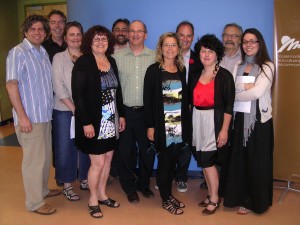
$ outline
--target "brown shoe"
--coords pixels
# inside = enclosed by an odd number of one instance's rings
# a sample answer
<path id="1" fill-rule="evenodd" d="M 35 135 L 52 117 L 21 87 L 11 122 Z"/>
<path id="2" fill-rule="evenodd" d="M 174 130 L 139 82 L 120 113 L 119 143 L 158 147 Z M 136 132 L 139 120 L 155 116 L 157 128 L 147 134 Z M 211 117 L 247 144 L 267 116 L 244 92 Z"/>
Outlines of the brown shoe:
<path id="1" fill-rule="evenodd" d="M 56 196 L 61 194 L 63 192 L 61 190 L 55 189 L 50 189 L 49 193 L 45 196 L 45 198 L 50 197 Z"/>
<path id="2" fill-rule="evenodd" d="M 41 207 L 34 211 L 35 212 L 42 215 L 50 215 L 56 212 L 56 209 L 51 207 L 49 204 L 45 203 L 45 204 L 41 206 Z"/>
<path id="3" fill-rule="evenodd" d="M 210 210 L 206 208 L 202 211 L 202 215 L 203 215 L 205 216 L 214 214 L 219 207 L 220 205 L 220 201 L 221 203 L 220 198 L 218 202 L 219 203 L 212 202 L 210 199 L 209 202 L 207 205 L 207 206 L 210 205 L 214 206 L 215 208 L 211 210 Z"/>

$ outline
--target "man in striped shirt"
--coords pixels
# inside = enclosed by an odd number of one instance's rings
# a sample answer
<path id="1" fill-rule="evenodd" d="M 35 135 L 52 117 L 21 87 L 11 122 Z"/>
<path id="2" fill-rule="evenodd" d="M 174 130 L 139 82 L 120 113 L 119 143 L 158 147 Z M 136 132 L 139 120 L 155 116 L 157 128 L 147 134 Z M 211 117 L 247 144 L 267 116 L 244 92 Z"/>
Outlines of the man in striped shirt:
<path id="1" fill-rule="evenodd" d="M 53 104 L 53 94 L 51 78 L 51 66 L 47 52 L 41 45 L 46 36 L 49 31 L 49 27 L 45 18 L 37 15 L 31 15 L 26 18 L 22 26 L 23 42 L 11 49 L 7 57 L 6 68 L 7 72 L 6 77 L 6 85 L 9 97 L 13 107 L 13 115 L 15 128 L 18 140 L 23 150 L 22 172 L 26 198 L 26 209 L 44 215 L 53 214 L 56 210 L 44 201 L 44 198 L 54 196 L 59 194 L 60 190 L 49 190 L 48 183 L 52 148 L 51 139 L 51 124 Z"/>

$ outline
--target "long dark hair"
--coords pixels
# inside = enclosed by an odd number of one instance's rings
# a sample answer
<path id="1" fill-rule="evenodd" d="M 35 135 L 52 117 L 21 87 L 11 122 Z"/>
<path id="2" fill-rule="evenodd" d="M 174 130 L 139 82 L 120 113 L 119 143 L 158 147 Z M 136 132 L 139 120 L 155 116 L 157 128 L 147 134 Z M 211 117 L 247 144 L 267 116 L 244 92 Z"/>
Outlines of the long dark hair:
<path id="1" fill-rule="evenodd" d="M 259 49 L 257 53 L 254 58 L 254 62 L 260 67 L 261 71 L 266 75 L 265 71 L 263 69 L 263 65 L 267 65 L 268 67 L 270 66 L 266 63 L 269 62 L 271 62 L 270 56 L 269 56 L 265 42 L 265 41 L 260 31 L 259 31 L 255 28 L 248 28 L 250 29 L 246 29 L 242 35 L 241 40 L 243 43 L 244 36 L 249 33 L 250 34 L 254 34 L 257 39 L 259 45 Z M 243 49 L 243 47 L 241 47 L 242 59 L 243 64 L 245 61 L 245 57 L 246 55 Z M 271 68 L 270 68 L 271 70 L 273 69 Z"/>

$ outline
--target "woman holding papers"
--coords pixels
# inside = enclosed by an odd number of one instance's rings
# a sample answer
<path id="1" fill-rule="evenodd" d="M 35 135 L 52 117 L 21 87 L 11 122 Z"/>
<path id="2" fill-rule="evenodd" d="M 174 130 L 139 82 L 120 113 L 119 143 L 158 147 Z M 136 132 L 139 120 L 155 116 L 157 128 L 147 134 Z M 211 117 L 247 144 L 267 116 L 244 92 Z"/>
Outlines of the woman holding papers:
<path id="1" fill-rule="evenodd" d="M 237 64 L 233 74 L 236 78 L 236 95 L 235 99 L 236 103 L 243 102 L 251 103 L 248 111 L 246 106 L 244 112 L 238 112 L 235 107 L 233 140 L 231 144 L 232 150 L 228 176 L 224 201 L 224 206 L 229 207 L 239 207 L 237 214 L 244 215 L 251 211 L 258 213 L 264 213 L 272 204 L 272 187 L 273 177 L 272 173 L 273 167 L 273 147 L 274 143 L 271 99 L 271 90 L 274 74 L 274 65 L 271 61 L 267 51 L 266 45 L 262 35 L 256 28 L 246 29 L 242 36 L 242 61 Z M 243 76 L 254 77 L 253 82 L 241 79 Z"/>
<path id="2" fill-rule="evenodd" d="M 83 32 L 81 24 L 75 21 L 67 23 L 64 32 L 64 38 L 68 46 L 64 52 L 58 53 L 54 56 L 52 65 L 53 75 L 54 103 L 53 118 L 53 142 L 55 154 L 55 177 L 58 183 L 62 183 L 64 188 L 63 193 L 69 201 L 76 201 L 80 199 L 77 193 L 73 191 L 72 183 L 77 180 L 81 181 L 80 186 L 81 190 L 88 190 L 87 177 L 88 169 L 90 165 L 90 161 L 88 156 L 77 150 L 73 139 L 70 138 L 70 131 L 71 119 L 74 113 L 75 107 L 72 99 L 71 86 L 71 76 L 74 63 L 78 57 L 82 55 L 80 49 Z"/>
<path id="3" fill-rule="evenodd" d="M 219 64 L 224 54 L 223 44 L 217 39 L 215 35 L 204 35 L 195 45 L 195 52 L 202 62 L 204 69 L 190 76 L 190 89 L 191 103 L 193 106 L 193 144 L 196 148 L 198 156 L 198 161 L 203 170 L 208 187 L 208 194 L 206 199 L 199 203 L 199 206 L 205 208 L 202 212 L 203 215 L 209 215 L 214 214 L 220 203 L 220 198 L 218 194 L 219 182 L 218 172 L 215 165 L 220 158 L 220 154 L 228 147 L 228 132 L 233 111 L 233 107 L 235 92 L 234 81 L 231 73 L 227 70 L 219 66 Z"/>

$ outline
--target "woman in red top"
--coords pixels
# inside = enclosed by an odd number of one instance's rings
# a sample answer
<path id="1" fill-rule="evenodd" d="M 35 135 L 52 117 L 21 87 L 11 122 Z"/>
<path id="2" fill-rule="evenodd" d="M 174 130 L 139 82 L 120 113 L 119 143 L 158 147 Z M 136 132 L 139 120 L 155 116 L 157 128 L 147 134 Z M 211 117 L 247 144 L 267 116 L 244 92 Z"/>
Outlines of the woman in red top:
<path id="1" fill-rule="evenodd" d="M 196 148 L 199 163 L 203 169 L 204 175 L 208 185 L 208 197 L 198 205 L 205 208 L 202 212 L 203 215 L 210 215 L 214 213 L 219 206 L 220 200 L 218 195 L 219 181 L 218 172 L 215 165 L 218 159 L 219 151 L 227 146 L 228 142 L 228 131 L 232 115 L 235 92 L 235 87 L 233 78 L 230 72 L 219 66 L 219 64 L 224 54 L 222 42 L 217 39 L 215 35 L 204 35 L 195 45 L 195 52 L 199 57 L 204 67 L 203 71 L 199 71 L 192 76 L 190 84 L 190 94 L 192 99 L 193 109 L 193 144 Z"/>

